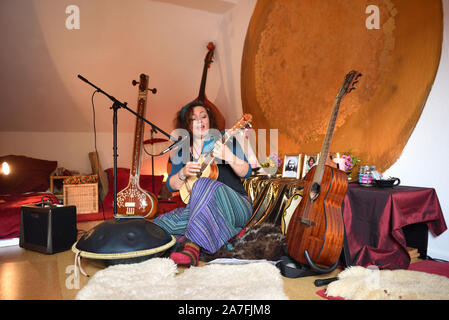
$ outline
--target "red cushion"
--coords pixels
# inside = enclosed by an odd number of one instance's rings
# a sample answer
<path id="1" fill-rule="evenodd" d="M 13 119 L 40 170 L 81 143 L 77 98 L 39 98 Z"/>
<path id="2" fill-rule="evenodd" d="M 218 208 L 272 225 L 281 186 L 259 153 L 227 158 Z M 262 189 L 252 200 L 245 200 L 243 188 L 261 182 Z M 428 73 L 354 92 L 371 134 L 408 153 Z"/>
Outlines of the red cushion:
<path id="1" fill-rule="evenodd" d="M 4 161 L 9 164 L 11 171 L 9 175 L 0 174 L 0 194 L 12 194 L 30 192 L 41 192 L 49 190 L 49 180 L 50 174 L 57 168 L 57 161 L 51 161 L 32 158 L 24 156 L 9 155 L 0 157 L 0 166 Z"/>
<path id="2" fill-rule="evenodd" d="M 114 183 L 113 167 L 105 170 L 108 180 L 108 193 L 105 197 L 103 201 L 103 205 L 105 208 L 113 206 L 113 181 Z M 128 185 L 129 179 L 130 169 L 126 168 L 117 168 L 117 192 L 121 191 Z M 153 188 L 152 175 L 140 175 L 140 179 L 139 183 L 140 187 L 148 192 L 153 192 Z M 160 192 L 162 187 L 163 175 L 154 176 L 155 183 L 155 187 L 154 194 L 157 196 Z"/>

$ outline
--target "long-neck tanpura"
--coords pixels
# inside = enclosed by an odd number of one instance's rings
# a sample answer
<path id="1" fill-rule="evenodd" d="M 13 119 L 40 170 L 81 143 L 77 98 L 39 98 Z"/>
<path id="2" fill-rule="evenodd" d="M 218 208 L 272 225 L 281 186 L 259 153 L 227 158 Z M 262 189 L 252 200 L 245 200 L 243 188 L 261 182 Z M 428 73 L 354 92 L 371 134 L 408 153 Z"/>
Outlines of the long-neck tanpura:
<path id="1" fill-rule="evenodd" d="M 127 187 L 117 193 L 117 217 L 129 217 L 138 216 L 147 218 L 151 218 L 157 213 L 158 205 L 157 197 L 152 193 L 141 188 L 139 182 L 140 178 L 141 160 L 143 144 L 144 126 L 143 120 L 137 117 L 135 128 L 134 142 L 129 181 Z M 139 84 L 138 89 L 137 114 L 144 118 L 147 101 L 147 92 L 156 90 L 148 88 L 148 82 L 149 76 L 141 73 L 139 82 L 133 80 L 133 85 Z"/>

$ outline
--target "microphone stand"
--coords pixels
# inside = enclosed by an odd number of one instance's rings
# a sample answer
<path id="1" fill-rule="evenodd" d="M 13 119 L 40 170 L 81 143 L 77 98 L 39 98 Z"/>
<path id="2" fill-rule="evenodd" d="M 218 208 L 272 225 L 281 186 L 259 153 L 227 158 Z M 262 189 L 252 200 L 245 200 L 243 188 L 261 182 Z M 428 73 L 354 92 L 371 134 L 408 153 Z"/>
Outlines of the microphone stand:
<path id="1" fill-rule="evenodd" d="M 113 188 L 114 195 L 113 202 L 113 210 L 114 217 L 117 217 L 117 156 L 118 158 L 117 149 L 117 110 L 122 108 L 128 111 L 151 126 L 152 133 L 159 131 L 171 140 L 175 141 L 174 145 L 183 139 L 176 139 L 137 113 L 132 110 L 127 106 L 127 102 L 122 103 L 114 97 L 110 95 L 92 83 L 82 76 L 78 74 L 78 78 L 95 88 L 97 92 L 101 93 L 108 97 L 113 103 L 111 107 L 109 108 L 113 110 L 113 171 L 114 175 Z M 155 94 L 157 92 L 154 90 L 151 91 Z"/>

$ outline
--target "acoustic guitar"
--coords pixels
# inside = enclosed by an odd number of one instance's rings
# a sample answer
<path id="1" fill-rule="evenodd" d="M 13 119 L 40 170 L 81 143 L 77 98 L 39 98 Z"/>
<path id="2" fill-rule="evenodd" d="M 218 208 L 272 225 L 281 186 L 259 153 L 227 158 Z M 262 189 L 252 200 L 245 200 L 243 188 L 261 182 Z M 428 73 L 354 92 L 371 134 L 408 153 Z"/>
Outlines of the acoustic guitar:
<path id="1" fill-rule="evenodd" d="M 327 273 L 333 270 L 338 264 L 339 257 L 342 249 L 344 237 L 344 227 L 341 207 L 347 188 L 347 175 L 341 170 L 325 165 L 336 121 L 341 100 L 345 95 L 353 90 L 356 83 L 361 74 L 356 71 L 351 71 L 346 75 L 342 86 L 336 98 L 325 138 L 322 147 L 318 165 L 312 168 L 306 175 L 302 199 L 289 221 L 286 238 L 286 249 L 291 258 L 302 264 L 308 265 L 315 271 L 321 273 Z"/>
<path id="2" fill-rule="evenodd" d="M 179 191 L 182 201 L 187 204 L 190 198 L 190 194 L 194 184 L 200 177 L 206 177 L 217 180 L 219 173 L 217 164 L 214 162 L 215 158 L 213 155 L 213 150 L 200 157 L 197 161 L 201 165 L 200 172 L 195 176 L 188 177 L 181 186 Z M 244 114 L 233 126 L 231 129 L 226 131 L 222 138 L 221 142 L 224 144 L 239 130 L 245 128 L 249 126 L 252 119 L 252 114 Z"/>
<path id="3" fill-rule="evenodd" d="M 117 193 L 117 216 L 128 217 L 143 217 L 152 218 L 157 212 L 158 204 L 157 197 L 152 193 L 144 190 L 139 186 L 142 149 L 143 145 L 144 125 L 143 120 L 137 117 L 135 128 L 135 132 L 131 167 L 129 181 L 127 187 Z M 144 117 L 145 113 L 147 98 L 147 91 L 155 89 L 148 89 L 148 82 L 149 76 L 141 73 L 139 82 L 133 81 L 133 85 L 139 84 L 138 91 L 137 114 Z"/>

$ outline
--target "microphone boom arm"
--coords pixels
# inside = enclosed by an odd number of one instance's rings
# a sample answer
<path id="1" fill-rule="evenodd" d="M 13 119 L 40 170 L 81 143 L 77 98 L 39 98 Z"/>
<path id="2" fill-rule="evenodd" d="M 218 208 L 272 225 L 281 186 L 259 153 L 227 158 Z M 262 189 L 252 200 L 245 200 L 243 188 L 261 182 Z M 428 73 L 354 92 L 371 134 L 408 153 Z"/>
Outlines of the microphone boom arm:
<path id="1" fill-rule="evenodd" d="M 81 75 L 78 75 L 78 78 L 87 83 L 93 87 L 100 93 L 104 94 L 106 96 L 112 101 L 114 102 L 113 106 L 110 108 L 121 108 L 125 109 L 131 113 L 151 126 L 155 133 L 160 132 L 171 140 L 176 142 L 174 143 L 176 143 L 180 141 L 181 140 L 175 138 L 158 127 L 128 107 L 126 102 L 124 103 L 121 102 L 114 97 L 110 95 L 104 91 L 100 88 L 93 84 Z"/>
<path id="2" fill-rule="evenodd" d="M 127 102 L 123 103 L 118 100 L 93 84 L 81 75 L 78 75 L 78 78 L 87 83 L 93 87 L 99 92 L 103 94 L 113 101 L 113 105 L 110 107 L 113 111 L 113 174 L 114 172 L 113 181 L 113 191 L 114 195 L 113 200 L 113 213 L 114 217 L 117 217 L 117 160 L 118 156 L 117 151 L 117 126 L 118 122 L 117 117 L 117 112 L 120 107 L 127 110 L 143 121 L 150 125 L 155 132 L 159 131 L 170 139 L 176 142 L 168 148 L 174 148 L 175 145 L 180 145 L 180 142 L 184 139 L 176 139 L 171 136 L 146 119 L 127 107 Z M 140 216 L 136 217 L 144 218 Z M 162 155 L 163 153 L 159 154 Z"/>

